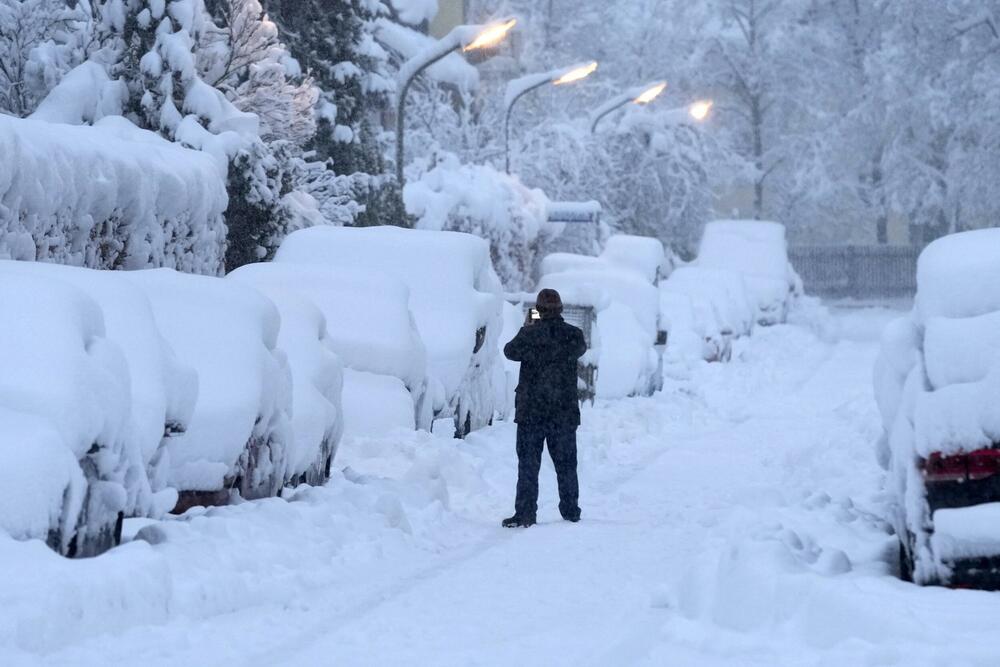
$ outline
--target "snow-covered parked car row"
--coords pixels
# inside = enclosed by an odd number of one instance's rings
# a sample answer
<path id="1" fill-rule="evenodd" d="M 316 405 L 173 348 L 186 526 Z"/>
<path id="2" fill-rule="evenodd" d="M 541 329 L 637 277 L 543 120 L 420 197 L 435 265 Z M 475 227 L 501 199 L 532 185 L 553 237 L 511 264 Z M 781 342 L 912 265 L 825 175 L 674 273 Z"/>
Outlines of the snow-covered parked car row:
<path id="1" fill-rule="evenodd" d="M 274 496 L 286 485 L 324 483 L 343 433 L 366 435 L 395 428 L 430 428 L 435 418 L 451 419 L 459 436 L 488 423 L 494 415 L 496 366 L 502 325 L 500 288 L 485 242 L 467 235 L 379 228 L 359 229 L 321 228 L 291 234 L 275 262 L 245 266 L 222 278 L 178 273 L 168 269 L 114 272 L 30 262 L 0 261 L 0 310 L 5 314 L 0 339 L 0 446 L 5 464 L 0 473 L 0 529 L 19 539 L 42 539 L 65 556 L 97 555 L 118 543 L 124 517 L 156 517 L 195 506 L 227 503 L 235 492 L 246 499 Z"/>
<path id="2" fill-rule="evenodd" d="M 651 394 L 662 386 L 657 342 L 659 338 L 659 301 L 655 284 L 670 271 L 673 265 L 672 255 L 666 252 L 662 243 L 658 239 L 620 235 L 610 238 L 601 256 L 597 257 L 560 253 L 550 255 L 543 260 L 538 287 L 555 289 L 560 292 L 565 304 L 593 309 L 596 314 L 596 325 L 591 337 L 591 349 L 586 358 L 596 365 L 596 396 L 608 399 Z"/>
<path id="3" fill-rule="evenodd" d="M 660 319 L 669 339 L 669 355 L 672 361 L 699 359 L 707 361 L 727 361 L 731 358 L 733 342 L 752 333 L 755 326 L 767 326 L 785 322 L 795 301 L 802 293 L 801 282 L 789 262 L 784 227 L 778 223 L 742 220 L 712 222 L 706 225 L 697 258 L 689 264 L 677 268 L 660 286 Z"/>
<path id="4" fill-rule="evenodd" d="M 996 399 L 1000 392 L 1000 230 L 990 229 L 947 236 L 929 245 L 919 258 L 915 307 L 909 316 L 894 321 L 885 331 L 875 374 L 876 394 L 886 433 L 880 444 L 880 460 L 889 470 L 888 486 L 893 498 L 895 528 L 901 543 L 901 571 L 918 583 L 999 589 L 1000 585 L 1000 402 Z"/>

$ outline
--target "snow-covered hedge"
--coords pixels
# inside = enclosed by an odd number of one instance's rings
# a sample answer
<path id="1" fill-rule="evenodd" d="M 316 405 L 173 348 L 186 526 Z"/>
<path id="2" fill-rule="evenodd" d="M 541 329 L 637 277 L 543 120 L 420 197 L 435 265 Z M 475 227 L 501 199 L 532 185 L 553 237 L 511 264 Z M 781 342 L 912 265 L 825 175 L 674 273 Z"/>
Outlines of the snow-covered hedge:
<path id="1" fill-rule="evenodd" d="M 126 272 L 127 279 L 142 290 L 150 300 L 158 326 L 183 363 L 197 370 L 199 381 L 198 399 L 188 429 L 169 441 L 170 464 L 166 481 L 182 493 L 182 505 L 207 498 L 218 503 L 229 489 L 238 490 L 244 499 L 274 495 L 284 482 L 287 450 L 291 444 L 291 376 L 285 355 L 276 348 L 281 320 L 276 306 L 258 292 L 235 281 L 177 273 L 168 269 Z"/>
<path id="2" fill-rule="evenodd" d="M 437 417 L 454 417 L 459 434 L 483 427 L 492 419 L 494 411 L 494 368 L 497 363 L 496 344 L 501 328 L 501 285 L 491 262 L 490 248 L 484 240 L 468 234 L 403 229 L 394 227 L 362 228 L 317 227 L 292 233 L 283 243 L 276 257 L 276 263 L 323 266 L 372 271 L 401 280 L 409 288 L 409 307 L 427 351 L 428 373 L 443 386 L 447 411 L 437 413 Z"/>
<path id="3" fill-rule="evenodd" d="M 132 269 L 165 266 L 188 272 L 216 274 L 222 271 L 226 234 L 222 215 L 228 204 L 224 172 L 208 154 L 187 149 L 139 129 L 120 116 L 110 116 L 97 121 L 93 126 L 73 126 L 33 119 L 15 119 L 0 114 L 0 258 L 47 261 L 94 268 Z"/>
<path id="4" fill-rule="evenodd" d="M 326 318 L 316 305 L 282 284 L 282 267 L 269 263 L 245 265 L 227 277 L 253 287 L 274 302 L 279 311 L 282 322 L 277 344 L 287 355 L 292 375 L 292 422 L 294 438 L 288 452 L 286 479 L 318 485 L 326 480 L 344 429 L 342 394 L 344 381 L 343 368 L 327 329 Z"/>
<path id="5" fill-rule="evenodd" d="M 397 428 L 430 428 L 435 400 L 443 404 L 443 389 L 435 392 L 427 378 L 427 354 L 409 307 L 409 290 L 400 280 L 379 272 L 330 268 L 323 265 L 280 261 L 266 268 L 268 284 L 296 294 L 317 306 L 325 317 L 331 346 L 346 368 L 343 397 L 345 432 L 350 435 L 369 435 Z"/>
<path id="6" fill-rule="evenodd" d="M 918 290 L 914 311 L 887 327 L 875 371 L 875 390 L 886 431 L 880 445 L 879 458 L 890 469 L 889 485 L 897 501 L 896 526 L 898 534 L 907 540 L 918 582 L 947 581 L 951 573 L 947 562 L 956 558 L 1000 555 L 1000 530 L 988 510 L 986 525 L 982 521 L 982 506 L 935 511 L 932 517 L 919 464 L 935 454 L 949 456 L 995 447 L 1000 441 L 1000 326 L 1000 230 L 991 229 L 952 235 L 933 242 L 921 255 L 918 267 Z M 976 526 L 993 526 L 983 531 Z"/>
<path id="7" fill-rule="evenodd" d="M 119 347 L 106 338 L 103 314 L 98 304 L 68 282 L 10 272 L 0 278 L 0 303 L 4 317 L 0 333 L 0 407 L 3 411 L 0 436 L 4 452 L 5 483 L 0 490 L 0 527 L 17 536 L 45 539 L 60 552 L 84 556 L 97 553 L 115 544 L 117 521 L 148 499 L 148 484 L 144 489 L 145 472 L 137 442 L 131 438 L 129 418 L 131 403 L 127 362 Z M 24 504 L 29 497 L 38 501 L 29 508 Z"/>

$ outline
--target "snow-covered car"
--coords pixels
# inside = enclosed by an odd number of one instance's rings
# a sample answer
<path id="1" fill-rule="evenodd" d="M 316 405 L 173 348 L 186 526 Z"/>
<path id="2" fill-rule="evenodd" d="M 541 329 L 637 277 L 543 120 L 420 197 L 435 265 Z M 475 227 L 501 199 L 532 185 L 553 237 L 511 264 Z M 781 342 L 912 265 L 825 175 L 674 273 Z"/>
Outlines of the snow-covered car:
<path id="1" fill-rule="evenodd" d="M 269 287 L 291 293 L 316 306 L 324 317 L 330 349 L 336 353 L 345 368 L 342 401 L 345 433 L 352 436 L 380 435 L 394 429 L 430 429 L 435 404 L 443 405 L 443 391 L 436 390 L 428 379 L 426 351 L 409 308 L 409 290 L 401 281 L 381 272 L 331 268 L 324 264 L 304 264 L 289 262 L 273 262 L 233 273 L 249 280 L 252 274 L 254 284 L 266 283 Z"/>
<path id="2" fill-rule="evenodd" d="M 604 263 L 595 270 L 573 269 L 545 275 L 540 279 L 538 287 L 555 289 L 561 294 L 564 304 L 592 308 L 597 314 L 596 330 L 589 355 L 596 358 L 597 375 L 596 392 L 598 398 L 618 398 L 634 395 L 650 395 L 660 388 L 662 379 L 659 373 L 659 360 L 656 348 L 659 314 L 659 300 L 657 289 L 640 274 L 632 270 L 620 269 Z"/>
<path id="3" fill-rule="evenodd" d="M 71 284 L 92 299 L 101 309 L 107 338 L 121 350 L 127 364 L 131 399 L 130 429 L 129 442 L 135 447 L 144 467 L 144 471 L 134 471 L 133 477 L 140 481 L 130 490 L 129 504 L 131 515 L 156 517 L 172 509 L 176 501 L 176 492 L 167 484 L 166 475 L 169 464 L 169 439 L 185 431 L 192 415 L 197 395 L 198 378 L 195 370 L 182 364 L 159 330 L 149 301 L 143 292 L 129 281 L 124 272 L 95 270 L 47 263 L 0 261 L 0 276 L 17 275 L 42 279 L 57 279 Z"/>
<path id="4" fill-rule="evenodd" d="M 1000 589 L 1000 401 L 1000 240 L 1000 230 L 991 229 L 951 235 L 934 242 L 923 251 L 918 264 L 918 291 L 913 313 L 892 323 L 885 332 L 875 374 L 876 393 L 886 432 L 880 443 L 880 458 L 889 470 L 888 486 L 894 497 L 894 524 L 901 543 L 901 573 L 919 583 Z"/>
<path id="5" fill-rule="evenodd" d="M 148 500 L 148 482 L 129 419 L 131 403 L 127 362 L 119 347 L 105 336 L 104 317 L 97 303 L 70 283 L 55 279 L 10 272 L 0 278 L 0 301 L 5 316 L 0 331 L 0 445 L 3 459 L 0 489 L 0 528 L 17 538 L 46 540 L 54 549 L 68 556 L 92 556 L 110 548 L 119 542 L 123 517 L 134 510 L 134 504 Z"/>
<path id="6" fill-rule="evenodd" d="M 684 347 L 688 353 L 696 353 L 700 347 L 700 358 L 709 361 L 728 361 L 732 355 L 732 341 L 751 334 L 757 313 L 742 276 L 736 272 L 708 269 L 693 264 L 678 269 L 660 285 L 661 324 L 667 330 L 671 347 Z"/>
<path id="7" fill-rule="evenodd" d="M 176 513 L 196 505 L 227 504 L 233 491 L 248 500 L 277 495 L 285 481 L 286 453 L 291 443 L 291 376 L 285 355 L 277 347 L 280 319 L 276 306 L 257 291 L 235 281 L 158 269 L 124 273 L 128 280 L 148 297 L 159 328 L 182 362 L 195 369 L 198 375 L 198 398 L 187 430 L 170 439 L 167 483 L 180 493 Z"/>
<path id="8" fill-rule="evenodd" d="M 627 235 L 614 235 L 608 239 L 600 258 L 618 267 L 631 269 L 638 272 L 654 285 L 671 274 L 677 263 L 677 258 L 657 238 Z"/>
<path id="9" fill-rule="evenodd" d="M 785 323 L 794 298 L 801 292 L 801 282 L 789 262 L 785 229 L 783 225 L 773 222 L 749 220 L 722 220 L 708 223 L 705 228 L 700 245 L 696 264 L 704 268 L 731 271 L 742 274 L 757 311 L 757 322 L 764 326 Z"/>
<path id="10" fill-rule="evenodd" d="M 375 272 L 401 280 L 409 289 L 409 306 L 426 349 L 428 373 L 444 391 L 443 405 L 436 406 L 435 419 L 454 419 L 456 436 L 461 437 L 490 423 L 494 415 L 494 366 L 499 363 L 496 343 L 502 327 L 502 286 L 493 267 L 488 242 L 469 234 L 383 227 L 369 228 L 316 227 L 293 233 L 284 240 L 275 258 L 277 263 L 310 264 Z"/>
<path id="11" fill-rule="evenodd" d="M 344 370 L 328 331 L 325 316 L 315 304 L 295 291 L 294 286 L 285 286 L 285 267 L 271 263 L 245 265 L 226 276 L 230 280 L 235 280 L 254 288 L 273 302 L 278 309 L 281 319 L 278 346 L 287 356 L 292 376 L 292 415 L 293 439 L 287 453 L 286 481 L 291 484 L 321 485 L 329 479 L 332 463 L 344 429 L 342 398 Z"/>

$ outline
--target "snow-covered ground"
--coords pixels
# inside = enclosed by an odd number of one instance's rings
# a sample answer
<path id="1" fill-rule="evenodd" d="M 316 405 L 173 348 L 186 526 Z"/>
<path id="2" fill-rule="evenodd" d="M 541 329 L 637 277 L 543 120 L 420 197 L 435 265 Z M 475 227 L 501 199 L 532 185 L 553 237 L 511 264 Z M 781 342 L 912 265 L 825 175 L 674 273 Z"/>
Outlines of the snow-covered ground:
<path id="1" fill-rule="evenodd" d="M 705 366 L 655 397 L 603 403 L 585 411 L 580 440 L 583 522 L 575 526 L 559 520 L 552 466 L 543 466 L 540 525 L 528 530 L 502 530 L 498 522 L 511 511 L 515 471 L 514 426 L 503 423 L 459 441 L 409 431 L 378 438 L 347 438 L 339 451 L 333 480 L 325 488 L 303 488 L 288 497 L 190 513 L 183 519 L 138 526 L 140 538 L 100 558 L 69 563 L 43 547 L 0 540 L 0 664 L 7 665 L 433 665 L 831 665 L 1000 665 L 1000 642 L 995 631 L 1000 598 L 988 593 L 917 588 L 891 576 L 896 548 L 883 520 L 882 474 L 872 448 L 882 428 L 870 387 L 878 333 L 893 312 L 858 309 L 839 313 L 821 337 L 798 325 L 768 328 L 737 344 L 733 363 Z"/>

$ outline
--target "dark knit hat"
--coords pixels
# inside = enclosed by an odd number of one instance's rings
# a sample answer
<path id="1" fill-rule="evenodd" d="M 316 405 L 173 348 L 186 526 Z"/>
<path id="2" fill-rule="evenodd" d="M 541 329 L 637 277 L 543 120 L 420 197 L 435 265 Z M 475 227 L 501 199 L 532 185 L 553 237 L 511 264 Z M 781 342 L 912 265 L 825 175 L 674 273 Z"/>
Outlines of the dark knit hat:
<path id="1" fill-rule="evenodd" d="M 561 314 L 563 310 L 563 305 L 560 294 L 556 290 L 550 289 L 544 289 L 539 292 L 536 302 L 536 307 L 540 314 L 544 316 L 556 316 Z"/>

